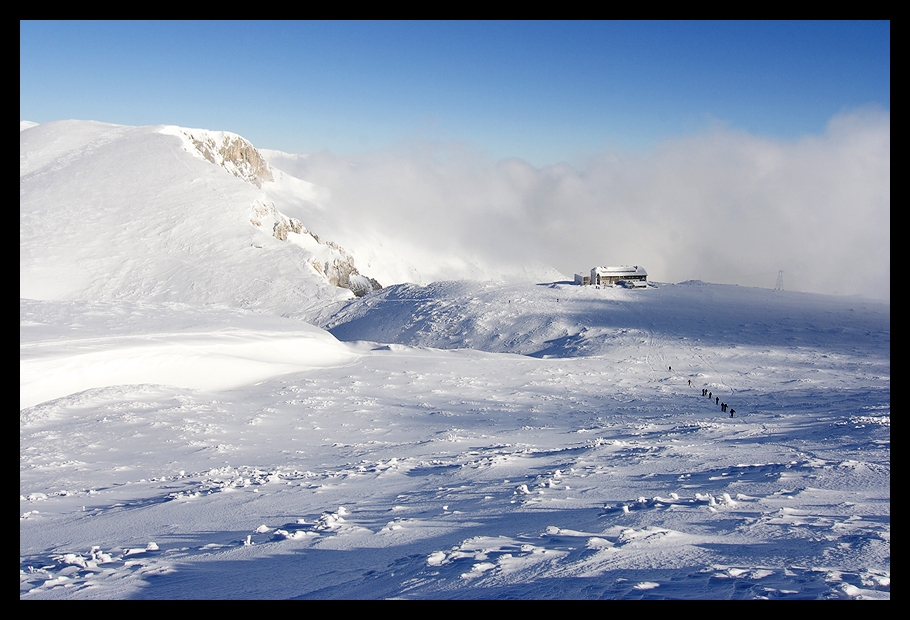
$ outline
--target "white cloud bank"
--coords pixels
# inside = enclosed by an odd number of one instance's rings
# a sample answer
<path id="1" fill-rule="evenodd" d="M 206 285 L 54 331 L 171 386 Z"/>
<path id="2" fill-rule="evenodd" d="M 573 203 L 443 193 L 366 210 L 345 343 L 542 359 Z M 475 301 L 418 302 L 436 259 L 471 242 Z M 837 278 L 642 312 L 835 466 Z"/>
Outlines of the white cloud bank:
<path id="1" fill-rule="evenodd" d="M 390 244 L 398 240 L 421 244 L 430 252 L 442 252 L 500 264 L 543 261 L 569 276 L 598 264 L 641 264 L 656 281 L 702 280 L 773 288 L 782 269 L 785 289 L 890 299 L 890 112 L 867 108 L 834 117 L 823 134 L 787 141 L 765 138 L 726 128 L 664 142 L 646 155 L 608 155 L 592 158 L 578 166 L 560 165 L 538 169 L 518 159 L 495 161 L 457 145 L 420 145 L 407 149 L 340 158 L 324 153 L 282 162 L 292 166 L 289 172 L 330 189 L 325 205 L 331 213 L 371 229 Z"/>

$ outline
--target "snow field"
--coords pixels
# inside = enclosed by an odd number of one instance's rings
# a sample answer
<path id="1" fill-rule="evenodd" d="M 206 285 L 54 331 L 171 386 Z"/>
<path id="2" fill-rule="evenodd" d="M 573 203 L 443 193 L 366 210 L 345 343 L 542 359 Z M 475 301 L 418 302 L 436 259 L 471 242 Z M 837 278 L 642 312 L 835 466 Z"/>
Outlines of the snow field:
<path id="1" fill-rule="evenodd" d="M 447 351 L 360 342 L 351 347 L 361 356 L 349 366 L 301 372 L 208 396 L 203 392 L 144 386 L 97 389 L 23 410 L 21 417 L 22 597 L 101 597 L 187 598 L 203 589 L 212 598 L 261 596 L 254 583 L 268 582 L 268 598 L 498 597 L 571 598 L 889 598 L 889 426 L 865 420 L 887 417 L 887 387 L 843 390 L 855 368 L 832 368 L 809 389 L 733 375 L 728 378 L 753 405 L 743 418 L 730 420 L 684 381 L 640 363 L 629 370 L 628 350 L 611 357 L 542 359 L 465 350 Z M 780 355 L 778 373 L 795 372 L 803 358 Z M 725 360 L 725 349 L 702 349 L 700 356 L 717 367 Z M 103 549 L 113 562 L 88 566 L 92 547 Z M 274 582 L 268 575 L 298 573 L 305 565 L 306 579 Z M 151 542 L 160 548 L 154 553 L 125 555 Z M 87 567 L 65 562 L 66 553 L 85 559 Z M 682 353 L 663 345 L 665 358 Z M 788 407 L 778 407 L 782 387 Z"/>

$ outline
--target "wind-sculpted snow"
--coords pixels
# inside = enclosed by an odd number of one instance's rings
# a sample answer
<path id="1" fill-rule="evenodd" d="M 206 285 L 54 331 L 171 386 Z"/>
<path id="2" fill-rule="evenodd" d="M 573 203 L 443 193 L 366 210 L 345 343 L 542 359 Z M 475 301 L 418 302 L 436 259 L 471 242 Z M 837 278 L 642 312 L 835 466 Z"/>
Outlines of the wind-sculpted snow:
<path id="1" fill-rule="evenodd" d="M 890 339 L 890 304 L 857 298 L 844 298 L 702 283 L 660 284 L 647 289 L 599 288 L 563 283 L 551 283 L 532 286 L 500 283 L 440 282 L 425 286 L 397 285 L 321 314 L 315 321 L 343 340 L 365 340 L 442 348 L 467 348 L 548 357 L 570 357 L 602 354 L 616 348 L 648 349 L 657 341 L 678 341 L 694 348 L 721 346 L 732 350 L 742 346 L 799 348 L 830 353 L 888 356 Z"/>
<path id="2" fill-rule="evenodd" d="M 324 331 L 304 323 L 228 309 L 194 308 L 181 305 L 156 306 L 147 304 L 63 302 L 42 302 L 21 300 L 20 305 L 20 409 L 89 389 L 113 385 L 154 383 L 209 390 L 221 390 L 304 369 L 351 363 L 357 358 L 356 353 Z"/>
<path id="3" fill-rule="evenodd" d="M 148 365 L 146 384 L 96 386 L 20 410 L 20 598 L 598 598 L 741 599 L 890 598 L 890 361 L 876 338 L 851 340 L 852 353 L 824 353 L 827 331 L 838 325 L 835 313 L 797 345 L 742 345 L 716 338 L 711 345 L 658 334 L 656 308 L 639 326 L 641 340 L 616 340 L 593 355 L 544 359 L 529 356 L 363 342 L 346 345 L 359 356 L 345 365 L 298 371 L 233 389 L 204 391 L 157 383 L 154 365 Z M 64 351 L 74 350 L 67 334 L 76 333 L 98 354 L 120 355 L 122 341 L 152 337 L 165 323 L 175 335 L 195 333 L 215 347 L 230 326 L 240 326 L 249 340 L 260 330 L 283 334 L 288 323 L 235 311 L 132 305 L 25 302 L 21 308 L 21 360 L 29 360 L 29 343 L 60 341 Z M 525 302 L 558 289 L 531 286 L 523 292 Z M 772 322 L 766 339 L 786 343 L 786 335 Z M 707 322 L 723 326 L 725 313 L 715 304 Z M 874 309 L 858 307 L 859 323 L 876 320 Z M 713 395 L 734 407 L 735 417 L 721 411 Z M 668 322 L 678 303 L 661 304 Z M 481 292 L 484 286 L 463 284 L 461 290 Z M 791 302 L 788 313 L 799 317 L 799 303 Z M 672 287 L 633 292 L 653 295 Z"/>

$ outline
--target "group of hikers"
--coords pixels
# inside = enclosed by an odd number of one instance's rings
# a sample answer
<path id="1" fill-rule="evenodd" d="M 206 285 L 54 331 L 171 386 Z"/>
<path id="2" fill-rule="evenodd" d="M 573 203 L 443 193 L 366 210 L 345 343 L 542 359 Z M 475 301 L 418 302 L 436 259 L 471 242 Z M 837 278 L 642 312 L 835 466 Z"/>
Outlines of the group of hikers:
<path id="1" fill-rule="evenodd" d="M 719 396 L 714 396 L 712 392 L 707 388 L 702 388 L 702 396 L 706 396 L 710 400 L 714 400 L 716 405 L 720 406 L 722 412 L 727 412 L 729 408 L 730 418 L 733 418 L 735 414 L 735 409 L 730 408 L 728 404 L 720 402 Z M 692 382 L 690 378 L 687 385 L 692 386 Z M 668 367 L 669 370 L 672 370 L 672 367 Z"/>

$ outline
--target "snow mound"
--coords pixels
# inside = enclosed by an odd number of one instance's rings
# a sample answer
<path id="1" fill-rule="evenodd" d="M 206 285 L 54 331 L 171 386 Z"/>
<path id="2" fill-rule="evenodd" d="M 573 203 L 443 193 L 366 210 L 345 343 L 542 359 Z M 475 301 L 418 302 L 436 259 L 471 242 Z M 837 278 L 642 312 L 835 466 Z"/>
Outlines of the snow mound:
<path id="1" fill-rule="evenodd" d="M 250 384 L 275 376 L 297 371 L 352 363 L 359 356 L 325 331 L 304 323 L 229 309 L 195 309 L 178 304 L 164 305 L 99 302 L 46 302 L 22 300 L 20 304 L 20 409 L 89 389 L 128 384 L 163 384 L 192 389 L 217 390 Z"/>

